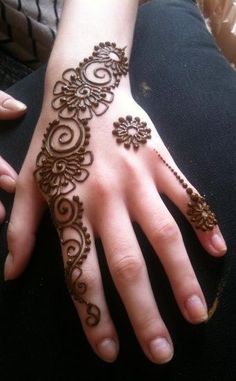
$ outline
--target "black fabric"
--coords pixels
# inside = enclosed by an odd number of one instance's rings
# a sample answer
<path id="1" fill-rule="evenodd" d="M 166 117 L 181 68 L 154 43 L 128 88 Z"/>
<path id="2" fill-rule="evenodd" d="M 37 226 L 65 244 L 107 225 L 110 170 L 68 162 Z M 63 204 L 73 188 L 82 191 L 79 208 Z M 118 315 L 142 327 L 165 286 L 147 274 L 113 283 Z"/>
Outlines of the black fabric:
<path id="1" fill-rule="evenodd" d="M 42 221 L 34 254 L 27 270 L 17 281 L 5 283 L 1 280 L 0 288 L 0 379 L 4 381 L 101 380 L 117 380 L 214 381 L 236 381 L 236 327 L 235 323 L 236 267 L 235 255 L 236 239 L 235 231 L 236 159 L 236 73 L 222 56 L 208 32 L 194 2 L 189 0 L 156 0 L 140 8 L 136 29 L 130 70 L 133 95 L 152 118 L 159 132 L 179 166 L 192 183 L 204 194 L 219 218 L 220 225 L 226 239 L 229 249 L 225 259 L 213 259 L 202 249 L 189 225 L 184 218 L 169 201 L 164 199 L 181 228 L 188 252 L 210 306 L 218 295 L 219 304 L 211 320 L 206 324 L 194 326 L 184 321 L 177 307 L 167 280 L 155 254 L 137 226 L 135 228 L 146 261 L 157 302 L 175 343 L 175 357 L 168 365 L 160 366 L 152 364 L 146 359 L 138 345 L 123 307 L 113 285 L 105 263 L 101 242 L 97 242 L 107 300 L 120 337 L 121 349 L 118 360 L 113 364 L 105 364 L 94 355 L 85 339 L 77 315 L 64 284 L 63 269 L 57 236 L 47 214 Z M 29 113 L 19 122 L 4 122 L 0 130 L 0 153 L 19 171 L 41 108 L 44 70 L 40 70 L 12 87 L 9 92 L 29 105 Z M 5 234 L 7 223 L 0 228 L 0 265 L 2 270 L 7 250 Z M 9 216 L 13 197 L 1 193 L 0 197 L 7 206 Z"/>
<path id="2" fill-rule="evenodd" d="M 6 89 L 18 81 L 31 73 L 32 71 L 30 68 L 19 62 L 12 57 L 4 51 L 0 50 L 0 90 L 4 90 Z M 1 48 L 2 49 L 2 45 Z"/>

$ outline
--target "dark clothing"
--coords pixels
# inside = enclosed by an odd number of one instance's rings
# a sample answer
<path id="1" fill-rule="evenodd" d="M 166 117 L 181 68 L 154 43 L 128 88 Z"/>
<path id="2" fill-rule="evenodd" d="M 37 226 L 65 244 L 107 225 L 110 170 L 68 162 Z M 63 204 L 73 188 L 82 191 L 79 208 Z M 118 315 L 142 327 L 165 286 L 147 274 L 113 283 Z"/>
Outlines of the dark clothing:
<path id="1" fill-rule="evenodd" d="M 214 315 L 208 323 L 196 326 L 189 324 L 183 319 L 174 299 L 165 274 L 151 247 L 137 226 L 135 230 L 147 263 L 153 288 L 159 308 L 172 336 L 175 347 L 175 357 L 167 366 L 154 365 L 147 360 L 138 345 L 123 306 L 116 292 L 107 269 L 100 241 L 97 244 L 107 300 L 120 337 L 121 349 L 118 360 L 113 364 L 107 364 L 98 359 L 87 342 L 75 310 L 65 287 L 60 249 L 56 233 L 47 214 L 42 221 L 34 254 L 29 266 L 20 279 L 0 285 L 0 381 L 108 380 L 119 381 L 147 380 L 152 381 L 236 381 L 236 262 L 235 258 L 236 230 L 236 73 L 222 56 L 207 29 L 196 5 L 190 0 L 156 0 L 140 8 L 136 29 L 130 70 L 133 94 L 138 103 L 148 112 L 178 165 L 189 180 L 202 194 L 206 194 L 208 202 L 216 213 L 229 249 L 225 259 L 214 259 L 207 254 L 200 245 L 191 227 L 171 202 L 164 199 L 181 229 L 189 255 L 210 307 L 217 296 L 219 303 Z M 40 69 L 11 88 L 9 92 L 27 104 L 29 108 L 27 115 L 19 122 L 4 122 L 0 130 L 0 153 L 19 171 L 41 108 L 44 69 Z M 7 250 L 5 234 L 8 224 L 3 224 L 0 233 L 0 264 L 2 269 Z M 2 193 L 1 198 L 7 206 L 9 216 L 13 197 Z"/>

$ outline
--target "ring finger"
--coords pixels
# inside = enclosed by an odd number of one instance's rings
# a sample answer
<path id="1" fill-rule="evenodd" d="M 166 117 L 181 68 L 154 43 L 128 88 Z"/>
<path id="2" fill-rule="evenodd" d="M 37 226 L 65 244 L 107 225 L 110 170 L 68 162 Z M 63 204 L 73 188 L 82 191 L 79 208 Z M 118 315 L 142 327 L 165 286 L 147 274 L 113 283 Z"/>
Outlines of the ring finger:
<path id="1" fill-rule="evenodd" d="M 156 304 L 148 277 L 147 269 L 130 220 L 125 205 L 121 202 L 118 206 L 116 201 L 110 201 L 103 205 L 102 213 L 97 230 L 102 240 L 110 270 L 115 284 L 120 294 L 123 301 L 137 337 L 145 353 L 150 360 L 157 363 L 163 363 L 169 361 L 173 354 L 173 348 L 170 336 L 157 308 Z"/>

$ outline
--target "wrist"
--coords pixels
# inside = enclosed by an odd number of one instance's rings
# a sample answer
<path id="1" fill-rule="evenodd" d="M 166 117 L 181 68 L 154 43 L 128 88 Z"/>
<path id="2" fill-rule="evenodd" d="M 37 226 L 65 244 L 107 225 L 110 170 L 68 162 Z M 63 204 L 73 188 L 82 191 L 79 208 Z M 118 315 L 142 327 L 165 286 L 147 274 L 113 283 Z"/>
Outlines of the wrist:
<path id="1" fill-rule="evenodd" d="M 103 115 L 108 109 L 113 102 L 117 92 L 125 94 L 131 95 L 129 78 L 128 73 L 128 58 L 126 55 L 126 48 L 117 46 L 114 42 L 101 42 L 93 48 L 89 56 L 72 66 L 66 67 L 67 61 L 59 61 L 59 66 L 52 58 L 49 64 L 46 75 L 45 88 L 45 96 L 48 104 L 52 99 L 52 105 L 53 109 L 58 111 L 59 117 L 66 118 L 90 119 L 95 115 Z"/>

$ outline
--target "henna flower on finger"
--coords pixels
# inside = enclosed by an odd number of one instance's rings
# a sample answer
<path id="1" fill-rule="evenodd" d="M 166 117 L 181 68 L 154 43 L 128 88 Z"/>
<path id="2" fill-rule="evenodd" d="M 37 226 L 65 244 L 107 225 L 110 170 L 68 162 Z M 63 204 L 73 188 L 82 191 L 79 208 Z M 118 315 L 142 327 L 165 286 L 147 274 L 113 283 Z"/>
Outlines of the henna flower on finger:
<path id="1" fill-rule="evenodd" d="M 195 224 L 195 228 L 200 229 L 203 231 L 212 230 L 217 223 L 216 216 L 210 209 L 209 205 L 208 205 L 203 197 L 195 193 L 190 193 L 190 197 L 191 201 L 188 204 L 188 206 L 187 215 L 190 216 L 190 221 Z M 191 188 L 186 189 L 189 195 L 189 193 Z"/>
<path id="2" fill-rule="evenodd" d="M 186 192 L 190 200 L 187 205 L 187 209 L 186 213 L 189 217 L 191 222 L 195 228 L 200 230 L 204 232 L 213 230 L 218 223 L 215 213 L 211 211 L 210 207 L 207 203 L 204 197 L 193 191 L 193 190 L 178 173 L 162 156 L 155 148 L 154 151 L 165 165 L 173 174 L 177 180 Z"/>

